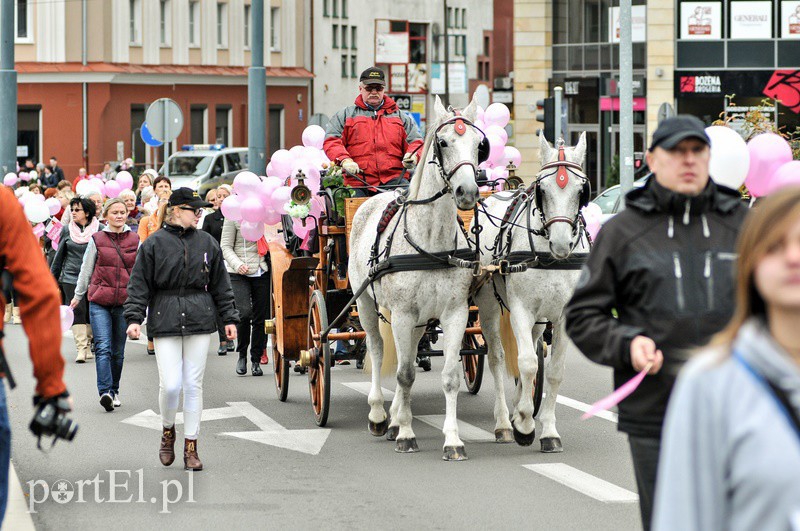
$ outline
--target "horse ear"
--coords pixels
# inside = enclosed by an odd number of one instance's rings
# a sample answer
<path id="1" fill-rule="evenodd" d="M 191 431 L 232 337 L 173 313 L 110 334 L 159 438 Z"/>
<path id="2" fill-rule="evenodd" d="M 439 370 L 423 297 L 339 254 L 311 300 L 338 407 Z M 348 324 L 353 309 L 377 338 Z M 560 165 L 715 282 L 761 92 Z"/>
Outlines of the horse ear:
<path id="1" fill-rule="evenodd" d="M 552 148 L 546 138 L 543 131 L 540 130 L 539 134 L 540 148 L 540 161 L 543 163 L 549 162 L 551 159 L 551 154 Z"/>
<path id="2" fill-rule="evenodd" d="M 586 153 L 587 146 L 586 141 L 586 132 L 584 131 L 581 135 L 577 144 L 574 148 L 573 154 L 576 162 L 579 163 L 583 163 Z"/>
<path id="3" fill-rule="evenodd" d="M 462 115 L 468 120 L 472 122 L 476 121 L 477 113 L 477 103 L 476 98 L 474 95 L 469 105 L 463 110 Z"/>
<path id="4" fill-rule="evenodd" d="M 435 98 L 434 105 L 434 109 L 436 113 L 439 118 L 442 118 L 447 115 L 447 111 L 443 105 L 438 95 Z"/>

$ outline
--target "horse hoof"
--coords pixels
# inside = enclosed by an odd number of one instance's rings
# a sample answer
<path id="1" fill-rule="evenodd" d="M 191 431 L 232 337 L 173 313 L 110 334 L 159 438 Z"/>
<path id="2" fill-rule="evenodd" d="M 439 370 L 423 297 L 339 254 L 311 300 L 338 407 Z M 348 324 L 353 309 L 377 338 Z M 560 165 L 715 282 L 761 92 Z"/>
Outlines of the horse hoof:
<path id="1" fill-rule="evenodd" d="M 523 446 L 531 446 L 535 438 L 535 427 L 530 434 L 525 434 L 519 431 L 512 422 L 513 433 L 514 439 L 518 445 Z"/>
<path id="2" fill-rule="evenodd" d="M 396 442 L 396 446 L 395 451 L 398 453 L 413 453 L 420 452 L 415 437 L 410 439 L 398 439 Z"/>
<path id="3" fill-rule="evenodd" d="M 514 437 L 511 429 L 499 429 L 495 431 L 496 443 L 505 444 L 514 442 Z"/>
<path id="4" fill-rule="evenodd" d="M 379 423 L 375 423 L 369 420 L 369 428 L 371 435 L 377 437 L 381 437 L 386 434 L 388 429 L 389 420 L 388 418 L 383 421 Z"/>
<path id="5" fill-rule="evenodd" d="M 443 450 L 443 460 L 448 461 L 464 461 L 468 459 L 464 446 L 445 446 Z"/>
<path id="6" fill-rule="evenodd" d="M 390 426 L 386 432 L 386 439 L 389 441 L 394 441 L 397 439 L 399 432 L 399 426 Z"/>
<path id="7" fill-rule="evenodd" d="M 544 453 L 559 453 L 563 452 L 563 448 L 562 443 L 560 438 L 553 437 L 549 438 L 540 438 L 541 452 Z"/>

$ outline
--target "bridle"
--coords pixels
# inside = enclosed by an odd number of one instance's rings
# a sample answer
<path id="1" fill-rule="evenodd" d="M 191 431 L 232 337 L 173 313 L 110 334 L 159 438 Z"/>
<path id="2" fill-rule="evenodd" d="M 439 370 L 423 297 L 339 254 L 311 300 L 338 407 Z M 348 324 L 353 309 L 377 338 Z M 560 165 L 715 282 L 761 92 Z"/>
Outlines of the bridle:
<path id="1" fill-rule="evenodd" d="M 455 116 L 441 123 L 434 132 L 433 140 L 434 146 L 434 155 L 430 163 L 437 165 L 440 175 L 445 182 L 447 190 L 451 190 L 450 182 L 453 176 L 461 167 L 466 166 L 471 167 L 477 183 L 478 167 L 472 160 L 460 160 L 448 171 L 444 170 L 443 162 L 441 140 L 438 133 L 446 126 L 453 125 L 455 131 L 459 136 L 463 136 L 467 132 L 467 125 L 480 132 L 484 136 L 479 147 L 478 165 L 483 161 L 480 160 L 484 151 L 488 151 L 488 143 L 484 132 L 470 121 L 461 115 L 459 110 L 453 110 Z"/>
<path id="2" fill-rule="evenodd" d="M 545 234 L 553 224 L 561 222 L 569 224 L 573 230 L 573 234 L 577 232 L 580 224 L 581 214 L 581 208 L 588 203 L 590 188 L 589 181 L 580 164 L 566 160 L 564 142 L 559 140 L 557 160 L 544 164 L 541 168 L 534 182 L 535 205 L 542 223 Z M 554 216 L 546 219 L 543 207 L 543 199 L 544 191 L 541 187 L 541 183 L 544 179 L 555 177 L 557 185 L 562 189 L 566 187 L 569 182 L 570 174 L 582 181 L 582 187 L 578 210 L 574 217 L 560 216 Z M 544 174 L 549 170 L 556 170 L 551 172 Z"/>

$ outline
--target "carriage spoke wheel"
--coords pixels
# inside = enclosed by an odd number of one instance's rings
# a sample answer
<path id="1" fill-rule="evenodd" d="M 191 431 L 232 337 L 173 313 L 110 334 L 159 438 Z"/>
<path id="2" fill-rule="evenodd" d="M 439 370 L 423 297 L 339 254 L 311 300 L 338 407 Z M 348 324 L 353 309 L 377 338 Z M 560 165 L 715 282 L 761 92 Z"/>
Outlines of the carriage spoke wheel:
<path id="1" fill-rule="evenodd" d="M 289 374 L 290 366 L 289 362 L 284 355 L 280 351 L 277 344 L 277 334 L 272 334 L 273 354 L 273 371 L 275 384 L 278 397 L 281 402 L 285 402 L 288 396 Z M 275 306 L 275 296 L 272 282 L 270 281 L 269 297 L 270 305 L 270 313 L 269 318 L 274 318 L 276 309 Z"/>
<path id="2" fill-rule="evenodd" d="M 462 354 L 461 358 L 466 386 L 469 393 L 474 395 L 478 393 L 481 386 L 484 370 L 485 356 L 477 354 Z M 485 345 L 482 335 L 473 335 L 465 334 L 462 343 L 462 349 L 476 349 L 483 348 Z M 470 318 L 466 327 L 471 327 L 476 326 L 477 321 Z"/>
<path id="3" fill-rule="evenodd" d="M 311 402 L 316 424 L 321 427 L 326 425 L 330 403 L 330 388 L 331 380 L 330 371 L 332 362 L 329 342 L 313 338 L 316 334 L 317 338 L 328 326 L 327 310 L 324 296 L 321 291 L 315 290 L 311 297 L 309 312 L 307 344 L 311 360 L 308 373 Z"/>

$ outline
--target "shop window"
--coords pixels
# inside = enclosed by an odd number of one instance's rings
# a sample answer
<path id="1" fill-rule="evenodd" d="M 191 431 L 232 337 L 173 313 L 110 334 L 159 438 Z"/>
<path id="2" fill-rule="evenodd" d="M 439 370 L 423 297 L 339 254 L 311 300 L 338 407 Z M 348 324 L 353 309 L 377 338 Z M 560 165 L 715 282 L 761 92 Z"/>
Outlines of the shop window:
<path id="1" fill-rule="evenodd" d="M 778 49 L 778 67 L 788 67 L 793 68 L 800 64 L 800 46 L 797 41 L 780 41 L 777 43 Z"/>
<path id="2" fill-rule="evenodd" d="M 646 48 L 646 43 L 638 43 L 634 42 L 632 45 L 632 63 L 634 69 L 646 69 L 647 65 Z"/>
<path id="3" fill-rule="evenodd" d="M 774 55 L 775 41 L 770 40 L 768 41 L 728 41 L 727 66 L 731 68 L 758 67 L 770 67 L 774 66 Z M 800 45 L 795 43 L 796 47 Z"/>
<path id="4" fill-rule="evenodd" d="M 335 24 L 333 25 L 332 26 L 332 48 L 337 49 L 339 48 L 339 25 Z"/>
<path id="5" fill-rule="evenodd" d="M 697 42 L 689 41 L 678 41 L 677 46 L 677 68 L 709 68 L 713 67 L 724 68 L 725 53 L 724 46 L 724 42 L 720 41 Z"/>

